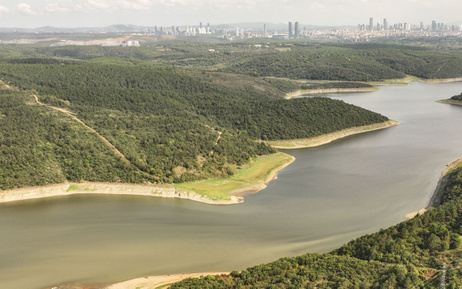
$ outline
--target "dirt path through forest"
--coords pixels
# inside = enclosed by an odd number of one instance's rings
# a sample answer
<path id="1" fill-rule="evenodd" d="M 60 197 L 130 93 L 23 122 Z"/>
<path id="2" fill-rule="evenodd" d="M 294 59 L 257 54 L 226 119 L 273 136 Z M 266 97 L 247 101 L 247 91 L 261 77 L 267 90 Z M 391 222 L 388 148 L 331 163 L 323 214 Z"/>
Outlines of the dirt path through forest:
<path id="1" fill-rule="evenodd" d="M 83 121 L 78 118 L 71 112 L 65 109 L 52 106 L 43 103 L 39 101 L 39 99 L 37 95 L 33 95 L 35 100 L 37 104 L 48 107 L 55 110 L 59 111 L 67 115 L 76 121 L 95 134 L 108 146 L 113 150 L 115 154 L 121 157 L 125 162 L 130 163 L 130 161 L 110 142 L 107 139 L 92 128 L 84 123 Z"/>

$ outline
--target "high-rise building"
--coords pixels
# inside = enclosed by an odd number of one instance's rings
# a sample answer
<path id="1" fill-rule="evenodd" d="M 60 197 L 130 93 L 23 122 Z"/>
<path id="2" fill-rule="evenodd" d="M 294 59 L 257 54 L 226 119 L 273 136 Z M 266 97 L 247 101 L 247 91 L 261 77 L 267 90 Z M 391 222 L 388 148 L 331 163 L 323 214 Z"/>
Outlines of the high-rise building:
<path id="1" fill-rule="evenodd" d="M 383 23 L 383 28 L 384 30 L 388 30 L 388 22 L 386 18 L 384 18 Z"/>
<path id="2" fill-rule="evenodd" d="M 432 21 L 432 25 L 431 29 L 432 31 L 436 31 L 437 29 L 437 25 L 435 20 Z"/>
<path id="3" fill-rule="evenodd" d="M 373 30 L 374 28 L 374 22 L 372 16 L 369 20 L 369 30 Z"/>
<path id="4" fill-rule="evenodd" d="M 268 36 L 267 30 L 267 26 L 268 25 L 264 24 L 263 29 L 263 37 L 267 38 Z"/>
<path id="5" fill-rule="evenodd" d="M 295 22 L 294 33 L 294 38 L 299 38 L 299 33 L 300 35 L 299 28 L 299 22 L 297 22 L 299 21 Z"/>
<path id="6" fill-rule="evenodd" d="M 292 39 L 293 37 L 293 35 L 292 22 L 288 22 L 288 31 L 289 39 Z"/>

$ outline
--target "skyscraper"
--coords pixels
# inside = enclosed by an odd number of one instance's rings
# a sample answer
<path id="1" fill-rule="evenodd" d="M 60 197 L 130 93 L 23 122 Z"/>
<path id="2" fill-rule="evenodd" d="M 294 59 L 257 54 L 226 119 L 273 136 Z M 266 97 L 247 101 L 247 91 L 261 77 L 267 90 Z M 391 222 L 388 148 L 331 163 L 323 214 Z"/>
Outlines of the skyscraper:
<path id="1" fill-rule="evenodd" d="M 292 22 L 288 22 L 288 31 L 289 39 L 292 39 L 293 37 L 293 35 Z"/>
<path id="2" fill-rule="evenodd" d="M 266 39 L 268 36 L 267 29 L 267 25 L 265 24 L 264 23 L 263 30 L 263 35 Z"/>
<path id="3" fill-rule="evenodd" d="M 388 30 L 388 22 L 386 18 L 384 18 L 383 23 L 383 28 L 384 30 Z"/>
<path id="4" fill-rule="evenodd" d="M 299 22 L 297 22 L 299 21 L 295 22 L 295 26 L 294 31 L 295 29 L 294 34 L 294 38 L 299 38 L 299 33 L 300 35 L 299 28 Z"/>
<path id="5" fill-rule="evenodd" d="M 374 22 L 372 16 L 369 20 L 369 30 L 373 30 L 374 28 L 374 23 L 373 25 Z"/>

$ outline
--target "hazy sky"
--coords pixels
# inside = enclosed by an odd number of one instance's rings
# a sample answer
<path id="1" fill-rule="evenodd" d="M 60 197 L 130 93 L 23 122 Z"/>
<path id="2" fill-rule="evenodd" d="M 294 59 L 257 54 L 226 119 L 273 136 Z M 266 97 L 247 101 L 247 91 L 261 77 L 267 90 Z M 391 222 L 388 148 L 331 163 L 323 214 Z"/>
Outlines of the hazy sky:
<path id="1" fill-rule="evenodd" d="M 432 20 L 451 24 L 455 22 L 462 23 L 462 1 L 458 0 L 304 0 L 23 0 L 0 0 L 0 27 L 17 27 L 32 28 L 44 26 L 69 27 L 83 27 L 106 26 L 113 24 L 127 24 L 151 26 L 196 25 L 200 22 L 214 24 L 220 24 L 244 22 L 254 22 L 285 23 L 289 21 L 298 21 L 302 24 L 321 25 L 355 25 L 369 22 L 369 17 L 373 17 L 375 23 L 387 18 L 389 24 L 404 22 L 418 24 L 422 21 L 428 26 Z"/>

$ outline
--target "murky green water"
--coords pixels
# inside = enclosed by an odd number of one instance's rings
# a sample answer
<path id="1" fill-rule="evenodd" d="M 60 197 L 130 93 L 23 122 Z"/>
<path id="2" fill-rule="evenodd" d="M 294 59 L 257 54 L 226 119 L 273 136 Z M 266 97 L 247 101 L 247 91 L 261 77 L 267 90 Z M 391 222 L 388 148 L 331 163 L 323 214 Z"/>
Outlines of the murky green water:
<path id="1" fill-rule="evenodd" d="M 118 281 L 148 275 L 194 272 L 238 270 L 285 256 L 292 256 L 308 252 L 327 252 L 360 235 L 376 231 L 404 220 L 404 214 L 425 207 L 446 164 L 462 156 L 462 107 L 440 104 L 436 101 L 462 92 L 462 83 L 436 84 L 413 83 L 409 86 L 385 87 L 375 92 L 335 95 L 333 97 L 379 112 L 402 123 L 396 127 L 351 137 L 317 148 L 287 151 L 297 157 L 297 161 L 282 171 L 266 190 L 246 197 L 245 203 L 233 206 L 212 206 L 189 201 L 125 196 L 74 196 L 19 202 L 0 205 L 0 288 L 19 289 L 44 288 L 65 282 L 93 283 Z"/>

